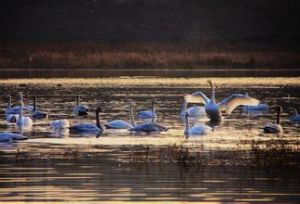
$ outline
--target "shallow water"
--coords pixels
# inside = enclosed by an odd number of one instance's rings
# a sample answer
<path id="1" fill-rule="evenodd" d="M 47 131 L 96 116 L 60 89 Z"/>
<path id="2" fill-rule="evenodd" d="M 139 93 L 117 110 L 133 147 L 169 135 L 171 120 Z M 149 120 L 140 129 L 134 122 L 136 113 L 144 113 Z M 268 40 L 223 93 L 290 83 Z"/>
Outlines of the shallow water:
<path id="1" fill-rule="evenodd" d="M 22 91 L 29 100 L 32 95 L 38 95 L 38 109 L 49 112 L 49 119 L 35 121 L 32 130 L 23 133 L 31 139 L 19 143 L 9 144 L 1 144 L 1 148 L 4 152 L 16 151 L 19 147 L 26 148 L 36 151 L 51 151 L 52 146 L 76 145 L 79 151 L 89 145 L 106 145 L 110 146 L 135 145 L 163 145 L 182 144 L 186 145 L 203 144 L 207 150 L 222 149 L 248 149 L 249 145 L 246 141 L 255 139 L 261 141 L 275 140 L 284 138 L 292 146 L 298 150 L 300 127 L 288 121 L 286 113 L 282 115 L 283 136 L 269 135 L 263 134 L 260 128 L 268 122 L 275 122 L 276 113 L 250 114 L 244 113 L 240 107 L 230 115 L 225 115 L 223 123 L 216 126 L 211 134 L 200 137 L 185 139 L 183 133 L 185 124 L 180 119 L 179 114 L 183 94 L 201 90 L 210 96 L 208 87 L 107 87 L 36 87 L 2 86 L 0 98 L 2 111 L 6 106 L 6 97 L 10 92 L 15 99 L 18 91 Z M 119 166 L 115 163 L 109 164 L 81 163 L 60 161 L 42 162 L 12 162 L 2 163 L 0 168 L 2 188 L 0 197 L 0 201 L 63 201 L 70 200 L 83 201 L 106 200 L 138 200 L 159 200 L 172 201 L 217 200 L 243 201 L 283 200 L 294 201 L 299 199 L 299 177 L 297 173 L 289 171 L 288 175 L 282 172 L 269 173 L 237 169 L 221 169 L 185 170 L 177 166 L 172 167 L 164 166 L 138 167 Z M 72 134 L 67 131 L 58 133 L 50 129 L 48 125 L 50 120 L 68 118 L 72 124 L 81 121 L 94 121 L 94 112 L 85 117 L 76 117 L 72 112 L 75 102 L 77 93 L 81 95 L 82 103 L 89 106 L 93 111 L 98 107 L 102 107 L 101 120 L 104 123 L 115 118 L 129 120 L 129 99 L 134 100 L 136 110 L 150 108 L 152 99 L 157 98 L 157 122 L 172 128 L 166 133 L 146 135 L 133 134 L 126 131 L 106 131 L 101 136 Z M 247 91 L 249 95 L 258 99 L 263 103 L 271 105 L 280 104 L 285 111 L 289 107 L 300 108 L 300 96 L 299 87 L 238 87 L 222 88 L 217 87 L 216 92 L 217 100 L 221 100 L 233 93 L 243 93 Z M 3 120 L 0 125 L 0 131 L 20 131 L 13 125 L 7 125 Z M 198 122 L 202 123 L 208 123 L 208 119 L 204 118 Z"/>
<path id="2" fill-rule="evenodd" d="M 206 87 L 193 88 L 185 87 L 166 87 L 162 88 L 156 87 L 120 87 L 116 88 L 108 87 L 91 87 L 87 88 L 73 87 L 64 88 L 60 87 L 53 88 L 41 87 L 1 87 L 1 103 L 3 111 L 6 105 L 5 102 L 7 100 L 5 96 L 9 93 L 16 97 L 18 91 L 23 91 L 28 100 L 28 104 L 30 104 L 30 96 L 34 95 L 38 95 L 38 108 L 49 113 L 49 119 L 35 121 L 33 128 L 29 131 L 24 130 L 24 134 L 30 137 L 29 143 L 42 142 L 53 143 L 76 143 L 80 144 L 84 143 L 115 144 L 124 144 L 139 143 L 144 141 L 156 144 L 167 144 L 185 141 L 183 135 L 184 127 L 184 123 L 179 116 L 182 100 L 182 96 L 187 93 L 192 93 L 198 90 L 202 90 L 209 96 L 209 89 Z M 94 135 L 84 135 L 72 134 L 67 131 L 63 132 L 56 132 L 49 128 L 49 120 L 68 118 L 72 124 L 82 121 L 95 121 L 94 110 L 98 107 L 102 107 L 101 120 L 102 123 L 115 119 L 123 119 L 129 121 L 129 100 L 135 100 L 135 110 L 139 110 L 147 108 L 151 109 L 151 102 L 153 98 L 157 98 L 157 113 L 158 117 L 157 122 L 171 128 L 168 132 L 140 137 L 134 133 L 134 135 L 126 131 L 118 131 L 108 130 L 98 138 Z M 238 108 L 230 115 L 225 115 L 222 123 L 215 126 L 212 134 L 198 138 L 196 139 L 206 143 L 206 147 L 217 148 L 235 148 L 238 143 L 242 140 L 257 138 L 261 140 L 278 138 L 273 135 L 263 134 L 260 128 L 269 122 L 275 122 L 276 113 L 271 112 L 257 114 L 253 113 L 249 114 L 242 111 L 242 108 Z M 258 99 L 263 103 L 267 103 L 271 106 L 276 104 L 282 106 L 285 111 L 289 107 L 299 107 L 300 101 L 300 94 L 297 87 L 244 87 L 222 88 L 217 88 L 216 96 L 217 100 L 221 100 L 233 93 L 243 93 L 247 91 L 249 95 Z M 297 140 L 300 130 L 297 124 L 294 124 L 288 121 L 288 116 L 284 113 L 282 117 L 282 123 L 284 130 L 284 137 L 293 141 Z M 77 117 L 72 112 L 75 102 L 77 93 L 81 95 L 82 103 L 89 106 L 92 110 L 89 116 L 83 117 Z M 8 125 L 2 121 L 0 131 L 18 131 L 15 125 Z M 204 118 L 197 122 L 208 124 L 208 118 Z M 220 139 L 226 141 L 220 145 Z M 85 141 L 84 137 L 89 137 Z M 143 121 L 136 121 L 139 123 Z"/>
<path id="3" fill-rule="evenodd" d="M 299 184 L 299 175 L 297 171 L 293 170 L 286 172 L 276 170 L 264 171 L 252 171 L 251 169 L 239 168 L 211 168 L 191 169 L 185 168 L 175 165 L 151 165 L 133 166 L 127 165 L 123 166 L 115 163 L 97 163 L 81 161 L 73 161 L 69 162 L 59 161 L 38 162 L 34 162 L 1 164 L 0 177 L 1 186 L 0 193 L 0 200 L 9 202 L 24 201 L 30 203 L 34 201 L 47 202 L 80 201 L 84 202 L 99 201 L 164 201 L 178 201 L 182 203 L 189 201 L 289 201 L 295 202 L 300 199 Z"/>

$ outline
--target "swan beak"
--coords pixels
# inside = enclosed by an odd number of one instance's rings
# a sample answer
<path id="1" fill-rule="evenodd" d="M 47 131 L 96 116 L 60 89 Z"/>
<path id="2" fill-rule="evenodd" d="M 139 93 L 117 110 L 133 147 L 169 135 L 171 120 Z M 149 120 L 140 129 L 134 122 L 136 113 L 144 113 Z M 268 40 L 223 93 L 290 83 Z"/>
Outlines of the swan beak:
<path id="1" fill-rule="evenodd" d="M 174 128 L 172 127 L 166 127 L 161 130 L 162 131 L 169 131 L 167 130 Z"/>

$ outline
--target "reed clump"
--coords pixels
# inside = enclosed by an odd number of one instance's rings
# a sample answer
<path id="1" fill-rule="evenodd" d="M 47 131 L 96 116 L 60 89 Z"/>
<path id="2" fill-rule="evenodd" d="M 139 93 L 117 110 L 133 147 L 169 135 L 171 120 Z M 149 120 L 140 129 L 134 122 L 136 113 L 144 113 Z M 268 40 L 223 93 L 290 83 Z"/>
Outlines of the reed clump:
<path id="1" fill-rule="evenodd" d="M 281 139 L 273 139 L 266 141 L 263 142 L 254 140 L 251 141 L 251 148 L 250 152 L 252 155 L 252 162 L 250 162 L 259 166 L 270 166 L 275 167 L 289 165 L 294 165 L 299 166 L 300 153 L 295 147 L 290 144 L 288 140 L 287 140 L 283 138 Z"/>
<path id="2" fill-rule="evenodd" d="M 149 164 L 175 164 L 184 167 L 194 167 L 201 168 L 207 166 L 213 166 L 236 167 L 242 166 L 254 168 L 279 168 L 288 166 L 298 168 L 300 167 L 300 153 L 298 149 L 286 139 L 277 139 L 279 138 L 265 141 L 255 140 L 255 139 L 248 141 L 251 147 L 248 149 L 223 150 L 225 149 L 209 149 L 203 144 L 188 145 L 182 144 L 177 144 L 160 146 L 150 145 L 107 146 L 98 145 L 96 146 L 73 146 L 44 148 L 43 150 L 39 150 L 23 148 L 19 149 L 15 152 L 8 153 L 0 152 L 1 160 L 17 161 L 30 160 L 85 160 L 103 162 L 116 162 L 120 164 L 140 165 Z"/>

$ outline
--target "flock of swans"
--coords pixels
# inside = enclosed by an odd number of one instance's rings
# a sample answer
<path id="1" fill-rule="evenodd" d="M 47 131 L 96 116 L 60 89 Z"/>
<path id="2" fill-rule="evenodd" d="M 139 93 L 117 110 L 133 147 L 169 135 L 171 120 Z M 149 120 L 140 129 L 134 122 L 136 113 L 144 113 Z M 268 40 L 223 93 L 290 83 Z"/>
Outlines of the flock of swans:
<path id="1" fill-rule="evenodd" d="M 275 108 L 277 111 L 277 118 L 276 123 L 268 123 L 262 128 L 265 133 L 282 133 L 283 130 L 280 124 L 280 115 L 283 109 L 279 106 L 270 107 L 266 104 L 260 104 L 258 100 L 249 96 L 247 93 L 243 94 L 233 94 L 220 102 L 216 102 L 215 89 L 212 81 L 208 81 L 211 88 L 211 98 L 207 97 L 203 92 L 199 91 L 185 95 L 180 114 L 181 119 L 185 122 L 185 127 L 184 134 L 187 138 L 191 136 L 204 135 L 212 131 L 212 128 L 208 125 L 196 123 L 193 125 L 190 124 L 191 120 L 195 121 L 207 115 L 211 123 L 219 123 L 223 118 L 222 114 L 224 113 L 229 114 L 239 106 L 243 106 L 243 110 L 248 112 L 255 111 L 264 111 Z M 103 133 L 107 129 L 123 129 L 133 132 L 145 132 L 145 133 L 166 131 L 170 128 L 164 126 L 156 122 L 157 114 L 156 115 L 155 105 L 156 101 L 155 98 L 152 102 L 152 109 L 140 111 L 136 114 L 138 119 L 144 121 L 139 124 L 136 123 L 134 115 L 134 102 L 130 101 L 130 122 L 123 120 L 113 120 L 103 124 L 101 123 L 100 118 L 101 108 L 96 108 L 95 119 L 95 123 L 91 122 L 81 122 L 71 125 L 68 119 L 62 119 L 50 121 L 49 126 L 54 129 L 67 129 L 72 133 L 94 133 L 98 135 Z M 20 134 L 9 132 L 0 132 L 0 142 L 7 141 L 20 140 L 29 139 L 23 135 L 23 129 L 30 129 L 33 125 L 33 120 L 43 119 L 48 117 L 48 113 L 42 111 L 37 108 L 37 97 L 34 97 L 33 106 L 24 105 L 23 93 L 19 92 L 18 97 L 19 105 L 12 106 L 10 95 L 8 99 L 8 105 L 5 110 L 6 122 L 17 125 L 20 129 Z M 90 114 L 90 109 L 80 103 L 80 97 L 78 94 L 77 99 L 77 104 L 74 108 L 73 112 L 78 116 L 84 116 Z M 300 122 L 300 114 L 298 114 L 296 109 L 292 108 L 288 109 L 291 114 L 289 120 L 296 123 Z M 188 103 L 199 104 L 204 104 L 204 106 L 196 106 L 188 107 Z M 25 112 L 30 113 L 26 115 L 23 113 Z"/>

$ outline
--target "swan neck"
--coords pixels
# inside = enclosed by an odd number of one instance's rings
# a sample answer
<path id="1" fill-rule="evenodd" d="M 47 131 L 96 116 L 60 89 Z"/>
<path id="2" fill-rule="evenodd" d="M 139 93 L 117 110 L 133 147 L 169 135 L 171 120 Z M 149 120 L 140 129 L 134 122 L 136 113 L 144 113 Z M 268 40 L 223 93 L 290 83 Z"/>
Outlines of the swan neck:
<path id="1" fill-rule="evenodd" d="M 152 104 L 152 112 L 155 113 L 156 106 L 155 105 L 155 101 L 153 101 Z"/>
<path id="2" fill-rule="evenodd" d="M 183 115 L 186 113 L 187 106 L 187 102 L 184 100 L 182 104 L 182 105 L 181 109 L 180 114 Z"/>
<path id="3" fill-rule="evenodd" d="M 20 106 L 19 115 L 18 122 L 21 123 L 22 122 L 23 114 L 23 106 L 24 108 L 23 100 L 20 101 Z"/>
<path id="4" fill-rule="evenodd" d="M 8 98 L 8 107 L 10 110 L 11 106 L 11 95 L 9 95 Z"/>
<path id="5" fill-rule="evenodd" d="M 77 95 L 76 99 L 77 101 L 77 106 L 81 105 L 80 104 L 80 95 Z"/>
<path id="6" fill-rule="evenodd" d="M 135 127 L 136 126 L 136 122 L 134 118 L 134 113 L 133 106 L 131 103 L 130 108 L 130 116 L 131 124 Z"/>
<path id="7" fill-rule="evenodd" d="M 34 96 L 33 104 L 34 103 L 33 111 L 36 111 L 37 109 L 37 98 L 38 97 Z"/>
<path id="8" fill-rule="evenodd" d="M 189 118 L 187 114 L 186 113 L 185 120 L 186 118 L 185 123 L 185 133 L 188 138 L 190 125 L 189 122 Z"/>
<path id="9" fill-rule="evenodd" d="M 214 104 L 215 102 L 215 89 L 212 83 L 211 85 L 212 92 L 211 99 Z"/>
<path id="10" fill-rule="evenodd" d="M 22 125 L 18 128 L 20 128 L 20 136 L 23 136 L 23 126 Z"/>
<path id="11" fill-rule="evenodd" d="M 152 105 L 152 114 L 153 112 L 152 122 L 155 122 L 155 110 L 156 112 L 155 100 L 153 100 Z"/>
<path id="12" fill-rule="evenodd" d="M 281 110 L 279 109 L 278 108 L 277 113 L 276 124 L 280 124 L 280 118 Z"/>
<path id="13" fill-rule="evenodd" d="M 99 129 L 103 130 L 103 128 L 100 121 L 100 112 L 97 108 L 96 113 L 96 124 Z"/>

